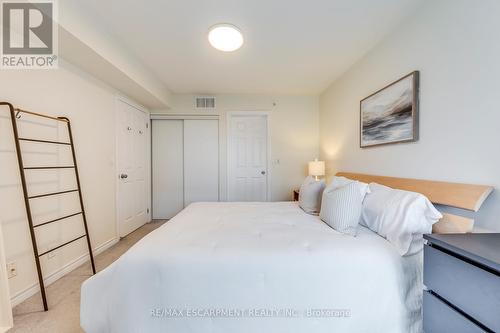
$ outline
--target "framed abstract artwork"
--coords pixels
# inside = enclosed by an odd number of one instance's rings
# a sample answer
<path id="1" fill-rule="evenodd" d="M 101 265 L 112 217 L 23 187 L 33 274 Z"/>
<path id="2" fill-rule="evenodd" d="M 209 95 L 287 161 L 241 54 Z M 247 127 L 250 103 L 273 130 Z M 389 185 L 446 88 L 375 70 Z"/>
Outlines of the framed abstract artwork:
<path id="1" fill-rule="evenodd" d="M 418 127 L 419 71 L 414 71 L 360 101 L 360 148 L 369 147 L 388 144 L 406 142 L 413 142 L 418 140 Z"/>

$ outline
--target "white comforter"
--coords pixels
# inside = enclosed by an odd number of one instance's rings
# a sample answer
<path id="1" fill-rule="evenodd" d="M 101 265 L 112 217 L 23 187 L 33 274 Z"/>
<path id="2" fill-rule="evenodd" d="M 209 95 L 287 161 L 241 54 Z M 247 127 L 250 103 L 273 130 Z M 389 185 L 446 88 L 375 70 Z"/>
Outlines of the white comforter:
<path id="1" fill-rule="evenodd" d="M 202 203 L 192 204 L 163 226 L 145 237 L 114 263 L 85 282 L 82 287 L 81 312 L 81 324 L 86 332 L 198 332 L 202 333 L 217 332 L 329 332 L 421 332 L 421 253 L 408 257 L 401 257 L 390 243 L 362 226 L 357 237 L 343 235 L 330 228 L 315 216 L 307 215 L 293 202 L 274 203 Z"/>

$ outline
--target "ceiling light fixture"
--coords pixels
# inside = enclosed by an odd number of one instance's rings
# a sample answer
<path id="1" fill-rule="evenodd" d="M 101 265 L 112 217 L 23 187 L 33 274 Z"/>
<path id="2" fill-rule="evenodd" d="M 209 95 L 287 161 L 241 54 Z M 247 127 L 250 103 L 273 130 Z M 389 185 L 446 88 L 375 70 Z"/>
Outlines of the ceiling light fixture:
<path id="1" fill-rule="evenodd" d="M 208 38 L 210 44 L 215 48 L 221 51 L 228 52 L 234 51 L 238 49 L 242 46 L 244 41 L 243 36 L 240 30 L 235 26 L 231 24 L 223 23 L 225 24 L 217 24 L 213 26 L 209 29 Z"/>

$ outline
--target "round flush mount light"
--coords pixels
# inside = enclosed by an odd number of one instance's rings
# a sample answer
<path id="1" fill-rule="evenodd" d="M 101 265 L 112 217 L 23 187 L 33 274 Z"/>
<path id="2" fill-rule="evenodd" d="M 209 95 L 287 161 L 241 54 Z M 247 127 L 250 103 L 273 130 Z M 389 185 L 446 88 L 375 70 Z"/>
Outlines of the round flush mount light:
<path id="1" fill-rule="evenodd" d="M 225 24 L 217 24 L 213 26 L 209 29 L 208 38 L 210 44 L 215 48 L 220 51 L 229 52 L 234 51 L 238 49 L 242 46 L 244 41 L 243 36 L 240 30 L 235 26 L 231 24 L 223 23 Z"/>

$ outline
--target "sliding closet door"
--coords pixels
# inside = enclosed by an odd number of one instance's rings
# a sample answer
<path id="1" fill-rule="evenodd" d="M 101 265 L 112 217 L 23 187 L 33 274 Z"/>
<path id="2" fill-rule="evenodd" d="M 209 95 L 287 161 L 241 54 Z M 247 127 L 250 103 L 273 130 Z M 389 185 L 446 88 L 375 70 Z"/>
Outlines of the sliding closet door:
<path id="1" fill-rule="evenodd" d="M 183 173 L 183 120 L 156 120 L 152 122 L 152 158 L 153 194 L 153 219 L 167 219 L 171 218 L 184 208 Z"/>
<path id="2" fill-rule="evenodd" d="M 184 202 L 186 206 L 193 202 L 206 201 L 219 201 L 219 139 L 218 120 L 184 120 Z"/>

